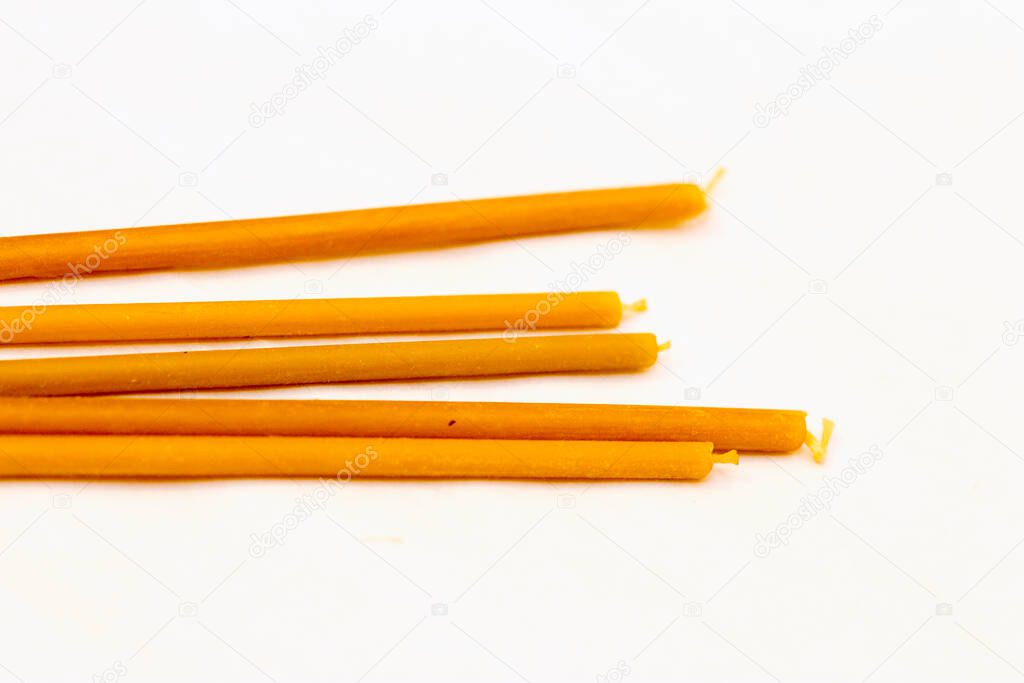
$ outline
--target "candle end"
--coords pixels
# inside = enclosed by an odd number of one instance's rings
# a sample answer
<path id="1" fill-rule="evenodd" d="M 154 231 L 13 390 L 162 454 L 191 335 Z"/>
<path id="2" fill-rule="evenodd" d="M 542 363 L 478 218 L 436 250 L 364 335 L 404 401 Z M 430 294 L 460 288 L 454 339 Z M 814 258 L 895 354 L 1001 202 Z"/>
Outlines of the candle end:
<path id="1" fill-rule="evenodd" d="M 826 456 L 829 443 L 835 424 L 832 420 L 826 418 L 822 420 L 822 434 L 820 439 L 816 437 L 808 430 L 805 439 L 805 443 L 809 448 L 816 463 L 823 463 Z"/>
<path id="2" fill-rule="evenodd" d="M 738 465 L 739 461 L 738 452 L 734 449 L 724 453 L 713 453 L 713 462 L 717 464 L 729 464 Z"/>

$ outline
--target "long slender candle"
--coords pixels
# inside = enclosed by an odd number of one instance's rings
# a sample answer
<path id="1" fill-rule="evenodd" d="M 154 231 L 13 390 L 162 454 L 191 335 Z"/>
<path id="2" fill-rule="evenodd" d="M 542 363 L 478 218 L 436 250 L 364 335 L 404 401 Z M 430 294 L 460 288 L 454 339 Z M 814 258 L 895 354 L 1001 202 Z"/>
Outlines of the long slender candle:
<path id="1" fill-rule="evenodd" d="M 0 395 L 81 395 L 211 388 L 246 387 L 384 380 L 469 377 L 548 373 L 637 371 L 655 363 L 660 349 L 653 334 L 612 334 L 521 337 L 512 341 L 501 338 L 284 347 L 9 360 L 0 362 Z"/>
<path id="2" fill-rule="evenodd" d="M 717 449 L 753 452 L 789 452 L 801 448 L 807 435 L 804 411 L 639 405 L 345 400 L 187 399 L 62 397 L 56 398 L 0 397 L 0 433 L 195 435 L 366 436 L 483 439 L 599 440 L 614 441 L 712 441 Z"/>
<path id="3" fill-rule="evenodd" d="M 527 441 L 319 437 L 155 436 L 81 436 L 21 435 L 0 437 L 0 478 L 215 477 L 327 477 L 344 483 L 354 478 L 667 479 L 686 480 L 705 478 L 715 463 L 737 463 L 735 452 L 716 456 L 710 443 L 674 442 Z"/>
<path id="4" fill-rule="evenodd" d="M 50 306 L 40 310 L 30 307 L 0 307 L 0 344 L 24 344 L 145 340 L 179 340 L 463 331 L 501 331 L 510 336 L 533 329 L 608 328 L 616 326 L 622 318 L 623 304 L 616 292 L 594 292 L 552 293 L 236 301 L 79 305 Z"/>
<path id="5" fill-rule="evenodd" d="M 0 239 L 0 280 L 24 278 L 77 277 L 99 272 L 226 267 L 273 262 L 320 259 L 432 247 L 550 233 L 622 227 L 660 227 L 676 224 L 703 211 L 707 205 L 703 189 L 691 184 L 663 185 L 545 194 L 280 217 L 8 237 Z"/>

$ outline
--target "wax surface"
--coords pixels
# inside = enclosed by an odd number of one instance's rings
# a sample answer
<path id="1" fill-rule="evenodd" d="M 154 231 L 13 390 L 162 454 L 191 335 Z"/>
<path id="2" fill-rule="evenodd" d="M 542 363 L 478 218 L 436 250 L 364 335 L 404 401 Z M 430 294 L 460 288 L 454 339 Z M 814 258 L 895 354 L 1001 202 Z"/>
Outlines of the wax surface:
<path id="1" fill-rule="evenodd" d="M 537 234 L 621 227 L 638 228 L 672 225 L 703 211 L 707 203 L 702 188 L 687 183 L 571 192 L 267 218 L 36 235 L 0 238 L 0 280 L 50 277 L 133 270 L 213 268 L 282 261 L 323 259 L 367 253 L 396 251 L 516 237 Z"/>
<path id="2" fill-rule="evenodd" d="M 109 398 L 69 397 L 50 398 L 0 397 L 0 433 L 357 436 L 505 439 L 671 441 L 712 441 L 717 449 L 753 452 L 790 452 L 800 448 L 806 437 L 805 412 L 792 410 L 779 410 L 628 405 L 416 401 Z"/>
<path id="3" fill-rule="evenodd" d="M 375 437 L 101 436 L 0 435 L 0 478 L 50 477 L 323 477 L 347 482 L 350 478 L 422 478 L 703 479 L 716 461 L 735 462 L 734 457 L 714 457 L 711 443 L 673 442 L 523 441 L 440 439 L 402 439 Z"/>
<path id="4" fill-rule="evenodd" d="M 606 328 L 616 326 L 622 318 L 623 305 L 616 292 L 582 292 L 447 296 L 161 303 L 50 306 L 38 314 L 29 307 L 0 307 L 0 344 L 235 338 L 428 332 L 486 330 L 516 334 L 534 329 L 580 328 Z"/>
<path id="5" fill-rule="evenodd" d="M 291 347 L 8 360 L 0 362 L 0 395 L 75 395 L 364 381 L 550 373 L 636 371 L 653 365 L 658 355 L 658 343 L 652 334 L 593 334 L 520 337 L 511 341 L 500 337 L 484 339 L 304 346 Z"/>

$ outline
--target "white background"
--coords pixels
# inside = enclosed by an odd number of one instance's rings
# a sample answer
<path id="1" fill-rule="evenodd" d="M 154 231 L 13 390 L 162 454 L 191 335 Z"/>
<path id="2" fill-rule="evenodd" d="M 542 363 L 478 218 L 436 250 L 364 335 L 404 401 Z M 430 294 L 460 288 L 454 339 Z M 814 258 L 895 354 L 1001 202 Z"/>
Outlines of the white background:
<path id="1" fill-rule="evenodd" d="M 817 467 L 806 454 L 744 458 L 698 484 L 359 483 L 345 488 L 261 558 L 250 556 L 250 536 L 270 530 L 317 484 L 305 481 L 168 484 L 3 483 L 0 487 L 0 681 L 145 680 L 670 680 L 1017 680 L 1024 675 L 1024 499 L 1020 407 L 1024 210 L 1020 201 L 1024 100 L 1024 9 L 1012 0 L 794 3 L 548 2 L 321 2 L 113 0 L 105 2 L 0 2 L 0 232 L 13 234 L 246 217 L 678 180 L 727 166 L 711 211 L 681 229 L 634 233 L 628 247 L 584 284 L 650 300 L 650 311 L 623 326 L 674 341 L 656 368 L 639 375 L 298 388 L 248 393 L 253 396 L 643 402 L 798 408 L 839 422 L 829 462 Z M 615 234 L 597 232 L 408 254 L 209 272 L 92 279 L 79 285 L 66 303 L 534 291 L 562 281 Z M 250 127 L 250 105 L 270 99 L 305 64 L 369 14 L 378 27 L 279 116 Z M 756 127 L 753 114 L 874 14 L 883 28 L 840 60 L 829 80 L 807 82 L 784 116 Z M 881 457 L 806 521 L 790 516 L 874 445 Z M 43 283 L 0 286 L 0 304 L 27 304 L 46 292 Z M 788 542 L 759 557 L 755 539 L 789 524 Z M 97 351 L 4 349 L 3 358 Z"/>

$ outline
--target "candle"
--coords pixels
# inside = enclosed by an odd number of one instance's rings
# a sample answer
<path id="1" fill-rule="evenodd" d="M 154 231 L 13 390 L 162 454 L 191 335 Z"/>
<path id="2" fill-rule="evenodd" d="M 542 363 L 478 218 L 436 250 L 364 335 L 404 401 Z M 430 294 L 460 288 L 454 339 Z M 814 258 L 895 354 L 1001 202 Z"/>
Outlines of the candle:
<path id="1" fill-rule="evenodd" d="M 177 340 L 463 331 L 478 330 L 503 331 L 509 338 L 533 329 L 586 328 L 610 328 L 619 324 L 624 307 L 616 292 L 550 293 L 362 298 L 73 305 L 50 306 L 40 310 L 29 307 L 0 307 L 0 344 L 24 344 L 145 340 Z M 643 309 L 642 302 L 628 306 L 631 310 Z"/>
<path id="2" fill-rule="evenodd" d="M 637 371 L 653 365 L 660 349 L 653 334 L 601 334 L 522 337 L 512 341 L 501 338 L 327 345 L 47 358 L 0 361 L 0 395 L 76 395 L 211 388 L 246 387 L 362 381 L 465 377 L 547 373 Z"/>
<path id="3" fill-rule="evenodd" d="M 705 191 L 693 184 L 663 185 L 509 197 L 292 216 L 132 228 L 59 233 L 0 238 L 0 280 L 24 278 L 77 278 L 97 272 L 228 267 L 271 262 L 333 258 L 367 253 L 380 253 L 551 233 L 621 227 L 658 227 L 676 224 L 705 210 Z"/>
<path id="4" fill-rule="evenodd" d="M 362 437 L 111 436 L 0 435 L 0 478 L 140 477 L 320 477 L 345 483 L 353 478 L 670 479 L 684 480 L 705 478 L 715 463 L 737 463 L 736 453 L 714 454 L 710 443 L 676 442 L 638 442 L 429 439 Z"/>
<path id="5" fill-rule="evenodd" d="M 57 398 L 0 398 L 0 433 L 338 436 L 427 437 L 432 438 L 642 441 L 712 441 L 716 449 L 752 452 L 789 452 L 799 449 L 808 437 L 804 411 L 635 405 L 350 400 L 169 399 L 61 397 Z"/>

